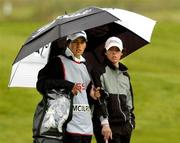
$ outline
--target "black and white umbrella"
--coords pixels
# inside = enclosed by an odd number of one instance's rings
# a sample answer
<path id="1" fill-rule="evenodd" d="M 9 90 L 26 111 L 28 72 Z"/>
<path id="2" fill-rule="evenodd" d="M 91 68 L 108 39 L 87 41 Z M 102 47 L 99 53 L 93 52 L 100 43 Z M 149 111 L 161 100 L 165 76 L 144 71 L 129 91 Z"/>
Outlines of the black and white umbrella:
<path id="1" fill-rule="evenodd" d="M 95 65 L 101 63 L 103 58 L 101 54 L 104 44 L 108 37 L 112 36 L 116 36 L 122 39 L 124 47 L 124 57 L 130 54 L 149 43 L 151 39 L 152 32 L 156 23 L 156 21 L 136 13 L 125 10 L 114 8 L 107 8 L 89 7 L 68 15 L 60 16 L 48 24 L 42 27 L 36 31 L 29 37 L 20 50 L 13 64 L 9 85 L 9 87 L 35 87 L 38 71 L 46 64 L 48 60 L 52 55 L 56 55 L 65 44 L 67 35 L 83 30 L 86 31 L 88 39 L 87 50 L 86 48 L 85 56 L 88 62 Z"/>

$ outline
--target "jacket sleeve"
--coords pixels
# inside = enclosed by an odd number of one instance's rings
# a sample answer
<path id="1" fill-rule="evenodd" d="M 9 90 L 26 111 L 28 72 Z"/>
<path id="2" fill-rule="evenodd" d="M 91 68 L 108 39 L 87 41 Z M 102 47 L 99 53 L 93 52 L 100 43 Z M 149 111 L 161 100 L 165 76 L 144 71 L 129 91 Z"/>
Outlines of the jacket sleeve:
<path id="1" fill-rule="evenodd" d="M 132 101 L 130 101 L 131 103 L 131 107 L 129 107 L 129 113 L 130 115 L 129 114 L 130 120 L 129 118 L 130 123 L 134 129 L 135 127 L 135 116 L 133 112 L 134 110 L 134 100 L 133 96 L 134 98 L 133 90 L 131 82 L 129 73 L 127 71 L 125 74 L 127 77 L 128 75 L 130 87 L 130 94 L 131 98 L 128 99 Z"/>
<path id="2" fill-rule="evenodd" d="M 44 68 L 39 71 L 38 76 L 38 80 L 36 84 L 36 87 L 37 89 L 41 94 L 46 96 L 46 92 L 49 90 L 54 89 L 65 89 L 69 91 L 73 88 L 74 85 L 75 84 L 69 81 L 65 80 L 64 75 L 63 63 L 62 63 L 60 58 L 56 57 L 54 58 L 53 58 L 46 64 Z"/>
<path id="3" fill-rule="evenodd" d="M 100 78 L 101 72 L 97 69 L 93 70 L 92 69 L 91 74 L 94 86 L 97 88 L 98 87 L 100 87 L 100 95 L 101 95 L 98 99 L 98 101 L 96 105 L 95 106 L 96 109 L 95 110 L 97 116 L 100 117 L 102 116 L 104 118 L 108 118 L 108 113 L 106 100 L 108 96 L 108 93 L 103 90 L 105 89 L 102 89 L 102 86 Z"/>

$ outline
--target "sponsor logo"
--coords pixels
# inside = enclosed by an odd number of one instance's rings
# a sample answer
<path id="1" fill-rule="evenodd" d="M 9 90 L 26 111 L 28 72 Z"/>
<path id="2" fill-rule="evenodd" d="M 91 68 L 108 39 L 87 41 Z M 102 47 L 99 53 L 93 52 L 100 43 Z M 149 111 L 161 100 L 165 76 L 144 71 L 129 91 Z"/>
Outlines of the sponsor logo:
<path id="1" fill-rule="evenodd" d="M 90 109 L 89 105 L 83 104 L 77 104 L 73 105 L 73 112 L 89 112 L 90 110 Z"/>
<path id="2" fill-rule="evenodd" d="M 87 90 L 85 88 L 85 84 L 83 83 L 77 83 L 76 85 L 79 87 L 77 88 L 81 90 L 79 91 Z"/>
<path id="3" fill-rule="evenodd" d="M 59 19 L 68 18 L 75 17 L 79 16 L 84 15 L 91 12 L 93 10 L 91 9 L 84 9 L 83 11 L 79 11 L 75 13 L 68 15 L 64 15 L 57 18 Z"/>

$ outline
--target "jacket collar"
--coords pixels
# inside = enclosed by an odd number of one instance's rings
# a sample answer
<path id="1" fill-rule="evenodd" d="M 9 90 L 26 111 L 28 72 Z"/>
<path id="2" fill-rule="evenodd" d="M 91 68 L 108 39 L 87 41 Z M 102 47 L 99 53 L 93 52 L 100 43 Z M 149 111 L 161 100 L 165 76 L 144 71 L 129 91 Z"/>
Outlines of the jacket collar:
<path id="1" fill-rule="evenodd" d="M 65 51 L 65 56 L 73 60 L 78 63 L 85 62 L 86 61 L 84 57 L 80 56 L 80 59 L 76 58 L 69 48 L 67 47 Z"/>

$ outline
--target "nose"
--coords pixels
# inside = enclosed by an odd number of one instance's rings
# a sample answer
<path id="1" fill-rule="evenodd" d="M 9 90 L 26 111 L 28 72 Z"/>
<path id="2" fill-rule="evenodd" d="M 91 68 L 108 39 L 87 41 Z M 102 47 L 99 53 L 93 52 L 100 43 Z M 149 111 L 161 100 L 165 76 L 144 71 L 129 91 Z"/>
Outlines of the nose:
<path id="1" fill-rule="evenodd" d="M 116 53 L 116 51 L 112 51 L 112 54 L 115 55 Z"/>

